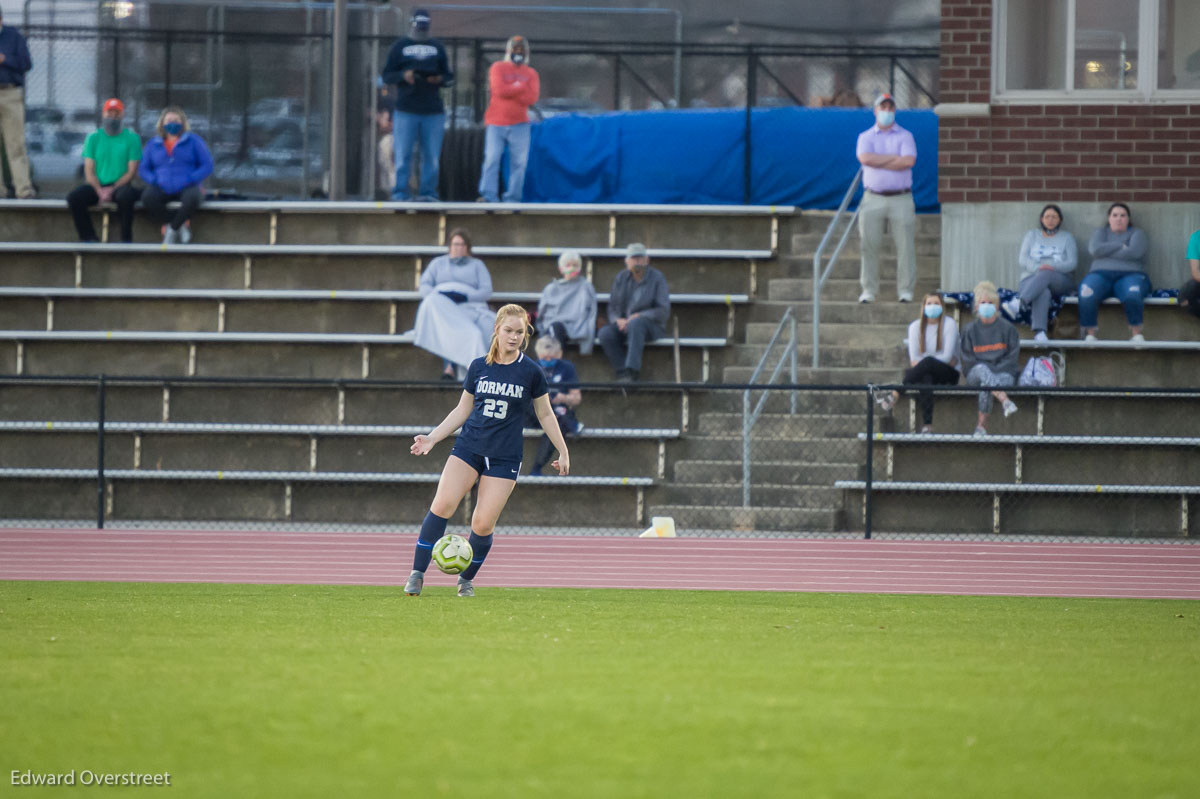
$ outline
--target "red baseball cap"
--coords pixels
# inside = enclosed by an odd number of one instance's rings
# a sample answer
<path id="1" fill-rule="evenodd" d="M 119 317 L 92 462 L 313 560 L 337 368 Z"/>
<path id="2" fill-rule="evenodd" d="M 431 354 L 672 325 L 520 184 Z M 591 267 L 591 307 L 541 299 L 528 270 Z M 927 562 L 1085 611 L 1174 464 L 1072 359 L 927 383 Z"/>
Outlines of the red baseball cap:
<path id="1" fill-rule="evenodd" d="M 115 110 L 124 115 L 125 108 L 123 102 L 117 98 L 111 98 L 104 102 L 102 111 L 106 113 L 112 110 Z"/>

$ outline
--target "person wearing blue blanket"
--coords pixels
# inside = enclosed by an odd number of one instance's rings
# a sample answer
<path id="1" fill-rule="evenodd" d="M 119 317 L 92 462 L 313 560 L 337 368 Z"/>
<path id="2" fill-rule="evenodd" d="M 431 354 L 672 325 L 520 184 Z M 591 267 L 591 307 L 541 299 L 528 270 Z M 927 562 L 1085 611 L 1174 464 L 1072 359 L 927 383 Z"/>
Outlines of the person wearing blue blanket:
<path id="1" fill-rule="evenodd" d="M 188 243 L 191 239 L 190 218 L 203 201 L 202 182 L 213 172 L 213 161 L 205 142 L 191 130 L 185 113 L 180 107 L 166 107 L 161 113 L 156 126 L 158 134 L 145 145 L 138 173 L 147 186 L 142 196 L 143 207 L 150 218 L 161 226 L 163 244 Z M 178 200 L 180 206 L 173 212 L 167 208 L 167 203 Z"/>

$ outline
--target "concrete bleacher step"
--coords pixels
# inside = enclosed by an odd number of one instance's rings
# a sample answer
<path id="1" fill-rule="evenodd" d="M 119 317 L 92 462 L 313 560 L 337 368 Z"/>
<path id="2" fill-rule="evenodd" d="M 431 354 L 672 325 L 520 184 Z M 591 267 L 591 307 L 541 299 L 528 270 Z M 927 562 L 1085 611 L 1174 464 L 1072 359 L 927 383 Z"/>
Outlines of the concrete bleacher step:
<path id="1" fill-rule="evenodd" d="M 836 214 L 833 210 L 807 210 L 802 214 L 792 219 L 791 228 L 793 235 L 800 234 L 813 234 L 819 236 L 824 234 Z M 918 213 L 915 218 L 915 236 L 920 237 L 940 237 L 942 227 L 940 214 L 930 214 Z M 839 224 L 844 225 L 848 217 L 844 214 Z M 856 227 L 850 235 L 857 236 Z"/>
<path id="2" fill-rule="evenodd" d="M 762 434 L 778 440 L 802 440 L 814 437 L 828 437 L 831 432 L 848 434 L 860 430 L 863 419 L 861 414 L 771 413 L 767 412 L 759 416 L 753 432 L 755 436 Z M 743 417 L 741 413 L 704 412 L 700 414 L 694 435 L 740 435 L 743 428 Z"/>
<path id="3" fill-rule="evenodd" d="M 812 302 L 812 276 L 805 278 L 776 278 L 771 280 L 768 287 L 767 299 L 783 302 Z M 844 279 L 830 278 L 824 285 L 821 296 L 823 302 L 856 302 L 862 290 L 858 279 Z M 894 282 L 882 282 L 876 302 L 883 305 L 904 305 L 897 302 Z M 918 277 L 913 299 L 917 300 L 926 293 L 934 292 L 938 287 L 938 281 L 934 278 Z"/>
<path id="4" fill-rule="evenodd" d="M 1196 437 L 1175 441 L 1139 437 L 1140 443 L 1115 444 L 1099 441 L 1089 445 L 1086 438 L 1079 437 L 1055 443 L 1038 443 L 1038 436 L 1022 436 L 1014 443 L 1002 442 L 1003 436 L 988 436 L 989 440 L 923 441 L 886 441 L 876 443 L 875 470 L 876 478 L 900 481 L 957 482 L 968 474 L 972 482 L 1044 484 L 1068 483 L 1094 486 L 1104 484 L 1163 486 L 1172 485 L 1193 485 L 1200 481 Z M 953 451 L 953 459 L 943 457 Z"/>
<path id="5" fill-rule="evenodd" d="M 889 324 L 837 323 L 831 322 L 821 324 L 819 341 L 822 346 L 832 346 L 870 348 L 875 349 L 895 346 L 902 341 L 907 332 L 907 325 Z M 743 343 L 747 345 L 766 345 L 775 333 L 779 323 L 763 322 L 747 322 L 745 329 L 745 337 Z M 811 345 L 811 323 L 805 327 L 798 327 L 797 336 L 801 343 Z"/>
<path id="6" fill-rule="evenodd" d="M 739 533 L 831 532 L 842 529 L 843 512 L 839 509 L 829 508 L 775 507 L 748 508 L 708 505 L 686 505 L 648 504 L 647 516 L 669 516 L 674 518 L 677 530 L 685 535 L 691 531 L 717 531 Z"/>
<path id="7" fill-rule="evenodd" d="M 732 240 L 755 242 L 755 246 L 770 250 L 777 239 L 791 237 L 793 220 L 801 218 L 791 206 L 734 209 L 714 206 L 661 206 L 562 204 L 483 205 L 474 203 L 272 202 L 207 202 L 192 216 L 196 242 L 340 244 L 442 243 L 444 234 L 457 227 L 467 228 L 476 244 L 528 246 L 542 245 L 547 237 L 578 247 L 623 246 L 630 241 L 642 241 L 651 247 L 715 247 Z M 0 219 L 0 240 L 74 241 L 75 233 L 64 201 L 32 201 L 9 203 Z M 139 214 L 135 218 L 135 242 L 160 243 L 159 229 Z M 103 230 L 101 212 L 92 213 L 98 231 Z"/>
<path id="8" fill-rule="evenodd" d="M 870 383 L 887 383 L 898 381 L 900 377 L 900 371 L 896 368 L 831 367 L 825 366 L 815 369 L 811 368 L 811 360 L 801 361 L 797 373 L 797 383 L 803 385 L 825 385 L 854 386 Z M 746 384 L 754 372 L 754 365 L 726 365 L 721 372 L 723 382 L 730 384 Z"/>
<path id="9" fill-rule="evenodd" d="M 812 278 L 813 270 L 812 257 L 786 255 L 764 267 L 764 273 L 770 278 Z M 843 252 L 827 279 L 859 279 L 861 268 L 861 262 L 858 257 L 849 257 Z M 938 277 L 940 270 L 940 257 L 936 253 L 929 255 L 918 255 L 916 259 L 916 273 L 919 280 L 923 279 L 932 280 Z M 897 273 L 897 256 L 884 253 L 879 260 L 879 269 L 881 285 L 894 285 Z M 822 260 L 822 275 L 828 267 L 828 260 Z"/>
<path id="10" fill-rule="evenodd" d="M 45 376 L 103 374 L 118 376 L 205 377 L 250 377 L 353 379 L 371 378 L 404 380 L 437 379 L 441 372 L 439 359 L 401 339 L 365 344 L 351 340 L 301 342 L 285 334 L 262 334 L 239 340 L 240 334 L 207 334 L 213 337 L 192 341 L 187 333 L 156 333 L 147 340 L 131 340 L 106 337 L 104 331 L 84 331 L 97 335 L 90 341 L 71 331 L 61 340 L 40 340 L 21 331 L 4 331 L 0 343 L 0 373 Z M 683 347 L 680 352 L 682 379 L 691 382 L 706 382 L 718 374 L 725 357 L 724 347 Z M 643 359 L 642 379 L 648 382 L 675 382 L 674 354 L 671 345 L 647 346 Z M 611 369 L 601 353 L 576 361 L 581 381 L 598 382 L 611 380 Z"/>
<path id="11" fill-rule="evenodd" d="M 789 254 L 794 257 L 806 258 L 810 263 L 822 241 L 825 232 L 818 233 L 793 233 L 790 238 L 790 247 Z M 940 255 L 940 233 L 922 233 L 914 238 L 915 251 L 918 257 Z M 850 259 L 857 267 L 861 252 L 860 241 L 856 225 L 848 238 L 840 254 L 840 260 Z M 836 247 L 843 228 L 839 228 L 821 253 L 826 261 Z M 894 245 L 890 235 L 885 233 L 884 248 L 884 255 L 894 258 Z"/>
<path id="12" fill-rule="evenodd" d="M 436 424 L 454 407 L 462 387 L 452 382 L 435 382 L 429 385 L 365 386 L 350 383 L 343 385 L 216 385 L 189 381 L 160 383 L 149 381 L 133 385 L 110 382 L 106 388 L 106 417 L 109 422 L 134 423 L 206 423 L 348 425 Z M 622 391 L 618 386 L 587 387 L 578 417 L 590 428 L 643 430 L 647 428 L 678 429 L 683 421 L 680 391 Z M 97 419 L 97 389 L 95 384 L 9 383 L 0 388 L 0 421 L 93 422 Z M 698 399 L 693 400 L 692 407 L 700 407 Z"/>
<path id="13" fill-rule="evenodd" d="M 831 301 L 826 298 L 822 300 L 820 308 L 820 320 L 823 327 L 828 324 L 891 325 L 905 329 L 916 318 L 920 310 L 916 302 L 909 304 L 899 303 L 891 299 L 864 304 L 855 300 Z M 798 327 L 797 333 L 811 342 L 813 310 L 811 301 L 782 301 L 758 299 L 739 318 L 748 323 L 769 323 L 776 326 L 785 309 L 792 308 Z"/>
<path id="14" fill-rule="evenodd" d="M 773 439 L 765 428 L 756 432 L 750 446 L 750 457 L 752 461 L 783 461 L 794 460 L 812 463 L 820 463 L 828 460 L 840 462 L 860 458 L 865 451 L 865 444 L 855 438 L 856 431 L 847 431 L 844 436 L 829 435 L 799 440 Z M 743 440 L 740 434 L 723 436 L 718 435 L 690 436 L 673 444 L 671 450 L 674 457 L 680 460 L 733 460 L 743 457 Z"/>
<path id="15" fill-rule="evenodd" d="M 768 476 L 770 481 L 795 487 L 800 486 L 827 487 L 842 479 L 853 479 L 861 469 L 861 463 L 822 462 L 818 463 L 789 460 L 754 460 L 751 464 L 752 480 L 757 476 Z M 743 469 L 742 460 L 679 460 L 674 465 L 674 480 L 685 483 L 741 484 Z"/>
<path id="16" fill-rule="evenodd" d="M 756 482 L 751 486 L 750 501 L 755 508 L 770 509 L 781 509 L 781 514 L 788 514 L 792 509 L 824 510 L 839 506 L 842 498 L 842 491 L 834 487 L 833 482 L 824 487 Z M 669 505 L 686 505 L 702 502 L 710 506 L 741 507 L 743 500 L 743 488 L 740 483 L 731 485 L 706 482 L 675 482 L 660 486 L 654 493 L 654 502 Z"/>
<path id="17" fill-rule="evenodd" d="M 420 268 L 441 251 L 440 247 L 423 247 L 421 254 L 341 251 L 314 252 L 312 247 L 258 245 L 251 254 L 238 245 L 182 246 L 167 248 L 142 245 L 129 252 L 105 245 L 90 245 L 84 250 L 64 246 L 53 252 L 44 252 L 35 244 L 7 243 L 0 239 L 0 285 L 117 288 L 275 289 L 370 290 L 417 290 Z M 716 250 L 708 255 L 659 257 L 653 261 L 665 274 L 673 293 L 749 294 L 758 269 L 756 258 L 727 256 Z M 539 292 L 557 276 L 557 253 L 546 247 L 513 253 L 493 252 L 481 247 L 476 252 L 492 273 L 494 290 Z M 591 280 L 600 292 L 607 291 L 624 266 L 622 250 L 612 249 L 610 254 L 592 258 Z"/>
<path id="18" fill-rule="evenodd" d="M 309 472 L 315 475 L 376 472 L 383 463 L 390 470 L 439 474 L 445 458 L 418 458 L 408 453 L 412 435 L 312 435 L 301 433 L 200 432 L 192 433 L 140 433 L 108 431 L 105 438 L 105 468 L 153 471 L 260 471 Z M 0 468 L 95 468 L 97 456 L 95 432 L 15 432 L 0 430 Z M 658 477 L 659 445 L 654 440 L 574 438 L 570 442 L 575 476 Z M 537 445 L 536 439 L 526 438 L 523 461 L 532 464 Z M 439 448 L 443 455 L 448 454 L 452 440 Z"/>
<path id="19" fill-rule="evenodd" d="M 824 345 L 820 348 L 820 356 L 823 367 L 832 368 L 842 367 L 861 368 L 887 368 L 898 361 L 903 350 L 899 343 L 881 345 L 879 349 L 871 349 L 863 345 L 848 347 Z M 740 365 L 757 365 L 767 349 L 763 346 L 753 345 L 738 345 L 733 348 L 731 362 Z M 812 346 L 800 346 L 797 353 L 798 368 L 811 365 L 812 353 Z M 780 359 L 782 348 L 777 345 L 765 362 L 767 370 L 773 369 Z M 786 363 L 781 374 L 781 379 L 787 380 L 788 366 Z"/>
<path id="20" fill-rule="evenodd" d="M 770 414 L 790 414 L 792 410 L 792 398 L 794 393 L 796 412 L 802 414 L 852 415 L 864 420 L 868 402 L 865 390 L 830 392 L 792 392 L 775 388 L 767 393 L 763 411 Z M 716 392 L 706 398 L 705 409 L 714 412 L 734 413 L 740 421 L 743 401 L 743 391 Z M 751 399 L 756 406 L 765 389 L 751 390 Z"/>

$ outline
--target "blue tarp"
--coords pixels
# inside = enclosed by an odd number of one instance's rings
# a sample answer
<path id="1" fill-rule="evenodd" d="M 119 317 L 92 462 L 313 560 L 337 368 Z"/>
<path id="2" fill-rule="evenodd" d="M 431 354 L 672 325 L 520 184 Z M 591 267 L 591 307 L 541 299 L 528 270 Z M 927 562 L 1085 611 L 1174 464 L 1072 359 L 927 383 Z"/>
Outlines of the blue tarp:
<path id="1" fill-rule="evenodd" d="M 562 115 L 534 125 L 524 196 L 526 202 L 702 204 L 744 204 L 745 109 L 613 113 L 593 116 Z M 752 187 L 750 205 L 793 205 L 808 209 L 836 209 L 859 166 L 855 156 L 856 136 L 875 122 L 870 109 L 754 109 L 751 116 Z M 937 118 L 931 110 L 898 111 L 897 122 L 914 134 L 919 155 L 914 172 L 914 193 L 918 212 L 937 212 Z"/>

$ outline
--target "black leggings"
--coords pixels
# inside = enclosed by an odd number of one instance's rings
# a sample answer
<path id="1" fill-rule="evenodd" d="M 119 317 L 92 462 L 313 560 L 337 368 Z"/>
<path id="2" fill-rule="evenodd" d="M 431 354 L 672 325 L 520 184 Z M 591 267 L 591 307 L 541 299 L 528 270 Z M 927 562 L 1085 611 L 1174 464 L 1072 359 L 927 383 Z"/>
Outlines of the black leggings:
<path id="1" fill-rule="evenodd" d="M 956 369 L 932 356 L 926 356 L 914 366 L 905 371 L 902 382 L 907 385 L 958 385 L 960 374 Z M 927 390 L 919 391 L 919 399 L 924 425 L 931 425 L 933 420 L 933 392 Z"/>

